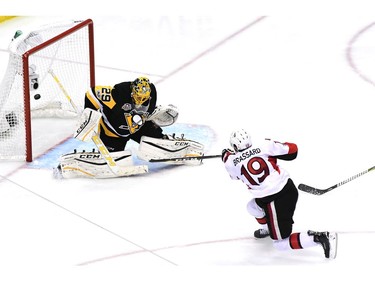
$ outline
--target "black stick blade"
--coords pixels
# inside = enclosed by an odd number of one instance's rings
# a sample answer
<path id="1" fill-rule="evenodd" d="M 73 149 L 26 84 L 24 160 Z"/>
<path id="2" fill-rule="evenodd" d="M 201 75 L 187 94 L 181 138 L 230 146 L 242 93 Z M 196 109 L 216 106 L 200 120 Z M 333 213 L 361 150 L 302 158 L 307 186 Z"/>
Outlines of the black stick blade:
<path id="1" fill-rule="evenodd" d="M 330 187 L 326 189 L 319 189 L 303 184 L 299 184 L 298 189 L 305 192 L 316 195 L 321 195 L 349 182 L 369 172 L 370 171 L 375 170 L 375 166 L 372 167 L 357 174 L 349 178 Z"/>
<path id="2" fill-rule="evenodd" d="M 298 187 L 299 190 L 315 195 L 321 195 L 327 192 L 332 189 L 318 189 L 305 184 L 299 184 Z"/>

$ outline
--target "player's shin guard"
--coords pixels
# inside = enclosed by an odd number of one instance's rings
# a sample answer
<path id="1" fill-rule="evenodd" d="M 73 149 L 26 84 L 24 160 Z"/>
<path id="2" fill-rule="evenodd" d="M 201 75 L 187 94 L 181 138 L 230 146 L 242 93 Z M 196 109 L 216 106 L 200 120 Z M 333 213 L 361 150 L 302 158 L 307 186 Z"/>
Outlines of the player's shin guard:
<path id="1" fill-rule="evenodd" d="M 148 161 L 152 159 L 172 159 L 176 158 L 187 157 L 202 156 L 203 154 L 204 146 L 197 142 L 190 140 L 184 139 L 183 134 L 181 137 L 177 137 L 174 135 L 169 135 L 165 138 L 161 139 L 144 136 L 141 139 L 138 152 L 138 157 L 143 160 Z M 200 159 L 189 159 L 178 161 L 174 160 L 170 161 L 166 161 L 166 163 L 173 164 L 180 164 L 197 165 L 201 164 L 202 160 Z"/>

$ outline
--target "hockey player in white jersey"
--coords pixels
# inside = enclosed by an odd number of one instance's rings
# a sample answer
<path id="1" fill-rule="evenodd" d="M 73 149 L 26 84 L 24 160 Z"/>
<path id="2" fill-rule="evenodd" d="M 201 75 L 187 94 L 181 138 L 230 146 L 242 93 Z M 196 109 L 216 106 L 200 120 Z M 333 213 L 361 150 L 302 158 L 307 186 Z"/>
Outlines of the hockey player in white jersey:
<path id="1" fill-rule="evenodd" d="M 321 232 L 316 231 L 296 232 L 291 231 L 294 223 L 293 218 L 298 198 L 298 191 L 289 174 L 285 169 L 278 165 L 278 160 L 292 160 L 297 157 L 298 149 L 297 144 L 286 142 L 282 143 L 268 139 L 258 143 L 253 143 L 249 134 L 245 130 L 241 129 L 231 133 L 230 140 L 231 149 L 224 149 L 222 153 L 222 160 L 228 173 L 233 180 L 240 180 L 245 184 L 254 198 L 248 202 L 247 209 L 249 213 L 255 217 L 261 228 L 254 232 L 254 238 L 264 238 L 270 236 L 274 243 L 274 247 L 280 250 L 285 250 L 289 249 L 296 250 L 321 245 L 324 250 L 325 257 L 331 259 L 336 258 L 337 240 L 337 233 L 325 231 Z"/>

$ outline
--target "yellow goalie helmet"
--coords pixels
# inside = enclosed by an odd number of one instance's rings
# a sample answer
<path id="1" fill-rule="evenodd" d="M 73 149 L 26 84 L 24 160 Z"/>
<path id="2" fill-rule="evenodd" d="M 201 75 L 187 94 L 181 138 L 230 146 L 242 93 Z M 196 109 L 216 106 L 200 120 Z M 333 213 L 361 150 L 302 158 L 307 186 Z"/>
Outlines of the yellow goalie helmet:
<path id="1" fill-rule="evenodd" d="M 132 91 L 132 98 L 134 103 L 136 107 L 142 105 L 150 99 L 151 89 L 150 82 L 148 78 L 144 77 L 139 77 L 133 81 L 131 85 Z"/>

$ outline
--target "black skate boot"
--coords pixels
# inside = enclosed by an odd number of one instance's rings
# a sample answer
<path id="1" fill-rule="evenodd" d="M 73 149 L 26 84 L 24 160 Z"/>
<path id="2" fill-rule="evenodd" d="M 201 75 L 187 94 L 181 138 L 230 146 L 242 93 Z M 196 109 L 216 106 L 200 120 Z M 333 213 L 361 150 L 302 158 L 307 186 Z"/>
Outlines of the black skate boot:
<path id="1" fill-rule="evenodd" d="M 337 237 L 338 239 L 337 233 L 324 232 L 320 232 L 308 230 L 308 235 L 313 236 L 314 242 L 321 244 L 324 250 L 325 257 L 329 259 L 333 259 L 336 258 L 337 250 Z"/>
<path id="2" fill-rule="evenodd" d="M 257 229 L 259 230 L 254 231 L 254 237 L 259 239 L 267 237 L 270 235 L 269 232 L 269 230 L 267 229 Z"/>

